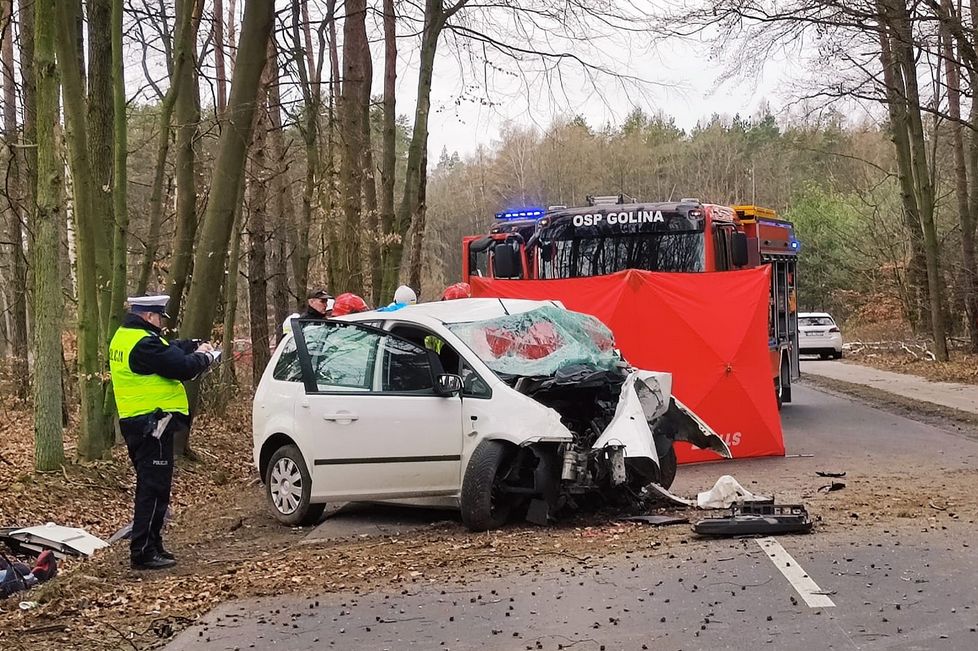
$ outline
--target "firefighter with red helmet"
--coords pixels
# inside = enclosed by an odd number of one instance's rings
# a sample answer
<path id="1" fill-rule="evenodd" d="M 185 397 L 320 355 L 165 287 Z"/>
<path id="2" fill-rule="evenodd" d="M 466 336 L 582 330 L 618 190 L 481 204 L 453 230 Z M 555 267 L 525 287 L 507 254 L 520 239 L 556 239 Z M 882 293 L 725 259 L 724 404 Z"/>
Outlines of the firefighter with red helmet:
<path id="1" fill-rule="evenodd" d="M 464 282 L 460 282 L 449 286 L 444 290 L 441 301 L 452 300 L 468 298 L 472 298 L 472 291 L 470 285 Z"/>
<path id="2" fill-rule="evenodd" d="M 356 294 L 347 292 L 337 296 L 333 304 L 332 312 L 332 316 L 335 317 L 367 311 L 369 308 L 363 298 Z"/>

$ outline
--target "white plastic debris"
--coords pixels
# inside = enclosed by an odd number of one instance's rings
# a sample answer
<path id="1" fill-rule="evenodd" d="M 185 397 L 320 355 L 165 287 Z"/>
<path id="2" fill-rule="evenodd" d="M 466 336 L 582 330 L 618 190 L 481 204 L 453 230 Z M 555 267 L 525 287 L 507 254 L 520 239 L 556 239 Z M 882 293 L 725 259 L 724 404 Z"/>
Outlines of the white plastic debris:
<path id="1" fill-rule="evenodd" d="M 704 509 L 717 509 L 728 508 L 735 502 L 739 500 L 760 500 L 765 498 L 752 493 L 742 486 L 736 479 L 729 475 L 722 475 L 710 490 L 699 493 L 697 497 L 697 507 Z"/>
<path id="2" fill-rule="evenodd" d="M 6 535 L 29 549 L 39 552 L 50 549 L 60 558 L 70 555 L 76 556 L 80 555 L 90 556 L 97 550 L 108 546 L 108 543 L 80 528 L 65 527 L 49 522 L 44 525 L 25 528 L 13 531 Z"/>

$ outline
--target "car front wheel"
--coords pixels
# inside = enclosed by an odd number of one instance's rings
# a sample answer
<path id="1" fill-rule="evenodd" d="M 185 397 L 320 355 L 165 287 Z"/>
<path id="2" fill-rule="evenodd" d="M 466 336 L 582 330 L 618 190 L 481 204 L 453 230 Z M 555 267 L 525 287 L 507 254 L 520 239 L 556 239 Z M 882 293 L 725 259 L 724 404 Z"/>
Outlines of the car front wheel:
<path id="1" fill-rule="evenodd" d="M 318 523 L 326 504 L 311 504 L 311 477 L 299 449 L 294 445 L 287 445 L 280 448 L 272 455 L 265 478 L 266 496 L 274 516 L 279 522 L 291 526 L 302 526 Z"/>
<path id="2" fill-rule="evenodd" d="M 511 497 L 502 490 L 502 483 L 509 470 L 510 464 L 513 457 L 511 449 L 503 442 L 492 440 L 484 440 L 474 450 L 467 466 L 462 485 L 460 499 L 460 509 L 462 522 L 471 531 L 484 531 L 501 527 L 507 520 L 513 507 Z"/>

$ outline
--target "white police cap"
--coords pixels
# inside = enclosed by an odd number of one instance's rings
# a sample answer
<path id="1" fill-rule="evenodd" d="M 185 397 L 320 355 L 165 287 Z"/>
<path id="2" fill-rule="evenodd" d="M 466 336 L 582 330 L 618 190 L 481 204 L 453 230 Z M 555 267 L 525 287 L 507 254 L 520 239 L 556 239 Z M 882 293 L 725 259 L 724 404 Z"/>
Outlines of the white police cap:
<path id="1" fill-rule="evenodd" d="M 129 297 L 128 301 L 131 311 L 153 312 L 167 316 L 166 312 L 166 307 L 170 299 L 169 295 L 150 295 L 152 296 Z"/>

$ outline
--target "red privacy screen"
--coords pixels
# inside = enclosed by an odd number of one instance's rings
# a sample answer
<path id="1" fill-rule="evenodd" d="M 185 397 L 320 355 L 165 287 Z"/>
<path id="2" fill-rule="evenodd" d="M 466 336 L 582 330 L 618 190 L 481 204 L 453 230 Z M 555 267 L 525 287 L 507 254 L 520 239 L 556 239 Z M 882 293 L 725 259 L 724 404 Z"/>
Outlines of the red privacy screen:
<path id="1" fill-rule="evenodd" d="M 559 280 L 512 281 L 471 278 L 473 296 L 561 301 L 568 309 L 594 315 L 611 329 L 626 360 L 640 368 L 673 373 L 673 394 L 701 417 L 726 441 L 735 458 L 784 455 L 784 444 L 774 391 L 767 332 L 770 270 L 767 266 L 750 270 L 688 274 L 627 271 L 605 276 Z M 676 446 L 679 461 L 685 463 L 718 459 L 716 454 L 681 443 Z"/>

